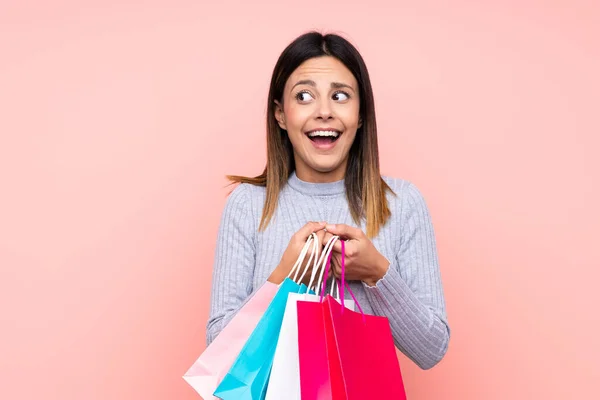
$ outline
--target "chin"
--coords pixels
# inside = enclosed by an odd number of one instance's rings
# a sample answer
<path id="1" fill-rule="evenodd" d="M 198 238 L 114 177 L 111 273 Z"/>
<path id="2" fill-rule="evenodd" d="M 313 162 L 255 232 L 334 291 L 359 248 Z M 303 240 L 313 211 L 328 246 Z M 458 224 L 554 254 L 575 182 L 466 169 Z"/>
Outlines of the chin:
<path id="1" fill-rule="evenodd" d="M 305 153 L 304 155 L 299 157 L 307 168 L 319 174 L 325 175 L 331 173 L 337 173 L 343 167 L 344 163 L 344 157 L 340 157 L 340 155 L 332 154 L 315 154 Z"/>
<path id="2" fill-rule="evenodd" d="M 340 164 L 338 163 L 333 164 L 329 163 L 326 164 L 324 163 L 320 164 L 316 164 L 310 165 L 311 168 L 319 173 L 323 174 L 332 173 L 338 171 L 340 167 Z"/>

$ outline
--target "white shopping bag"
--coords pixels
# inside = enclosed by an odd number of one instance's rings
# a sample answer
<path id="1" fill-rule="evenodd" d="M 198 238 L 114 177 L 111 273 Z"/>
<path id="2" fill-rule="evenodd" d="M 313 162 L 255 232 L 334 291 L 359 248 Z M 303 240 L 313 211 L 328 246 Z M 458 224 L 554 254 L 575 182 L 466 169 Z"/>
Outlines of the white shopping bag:
<path id="1" fill-rule="evenodd" d="M 298 341 L 297 306 L 298 301 L 320 302 L 321 283 L 329 255 L 337 238 L 334 236 L 326 245 L 322 255 L 313 271 L 309 285 L 310 290 L 315 276 L 319 272 L 319 280 L 315 287 L 316 294 L 307 294 L 289 293 L 288 298 L 271 370 L 265 400 L 301 400 Z M 346 308 L 354 310 L 355 305 L 353 300 L 345 300 L 344 304 Z M 331 294 L 340 303 L 339 294 L 333 295 L 334 290 L 337 286 L 333 278 L 331 290 Z"/>

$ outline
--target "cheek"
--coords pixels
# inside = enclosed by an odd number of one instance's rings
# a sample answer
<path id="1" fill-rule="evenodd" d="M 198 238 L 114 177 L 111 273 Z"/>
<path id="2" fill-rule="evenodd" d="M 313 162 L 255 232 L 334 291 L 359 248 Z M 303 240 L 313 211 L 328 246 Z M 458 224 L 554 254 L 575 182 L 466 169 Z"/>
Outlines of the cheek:
<path id="1" fill-rule="evenodd" d="M 347 130 L 354 130 L 358 128 L 359 118 L 359 112 L 358 107 L 345 107 L 339 109 L 337 115 L 343 123 Z"/>
<path id="2" fill-rule="evenodd" d="M 348 146 L 349 145 L 354 142 L 357 133 L 359 120 L 358 116 L 353 115 L 349 115 L 342 119 L 346 131 L 344 136 L 344 140 Z"/>
<path id="3" fill-rule="evenodd" d="M 291 106 L 285 110 L 286 124 L 288 132 L 297 133 L 301 133 L 306 123 L 310 118 L 312 114 L 309 107 L 303 107 Z"/>

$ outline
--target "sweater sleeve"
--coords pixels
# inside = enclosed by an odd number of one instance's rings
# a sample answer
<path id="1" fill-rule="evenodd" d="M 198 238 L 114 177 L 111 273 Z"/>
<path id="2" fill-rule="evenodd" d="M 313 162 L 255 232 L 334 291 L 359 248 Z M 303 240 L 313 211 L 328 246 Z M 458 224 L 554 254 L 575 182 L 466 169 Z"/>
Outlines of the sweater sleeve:
<path id="1" fill-rule="evenodd" d="M 411 182 L 405 182 L 401 189 L 399 209 L 393 210 L 399 213 L 401 237 L 390 240 L 400 240 L 399 250 L 390 265 L 385 275 L 372 287 L 363 282 L 368 300 L 376 315 L 384 316 L 389 319 L 394 341 L 399 350 L 423 369 L 430 369 L 441 360 L 447 351 L 450 335 L 450 331 L 446 315 L 445 304 L 432 221 L 424 199 L 419 190 Z"/>
<path id="2" fill-rule="evenodd" d="M 252 286 L 255 262 L 255 222 L 251 214 L 251 202 L 249 188 L 242 184 L 235 188 L 227 199 L 221 218 L 214 257 L 212 281 L 210 313 L 206 328 L 206 342 L 208 346 L 221 331 L 252 296 Z"/>

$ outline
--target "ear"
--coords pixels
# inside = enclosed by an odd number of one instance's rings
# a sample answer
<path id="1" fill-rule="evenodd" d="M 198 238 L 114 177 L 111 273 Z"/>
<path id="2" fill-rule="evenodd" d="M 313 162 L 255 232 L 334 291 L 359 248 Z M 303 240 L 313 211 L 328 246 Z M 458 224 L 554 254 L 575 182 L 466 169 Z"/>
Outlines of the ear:
<path id="1" fill-rule="evenodd" d="M 275 100 L 275 109 L 274 116 L 279 125 L 281 129 L 286 130 L 287 130 L 285 121 L 285 117 L 281 103 L 277 100 Z"/>
<path id="2" fill-rule="evenodd" d="M 357 129 L 361 128 L 363 124 L 362 116 L 361 118 L 359 115 L 359 119 Z"/>

